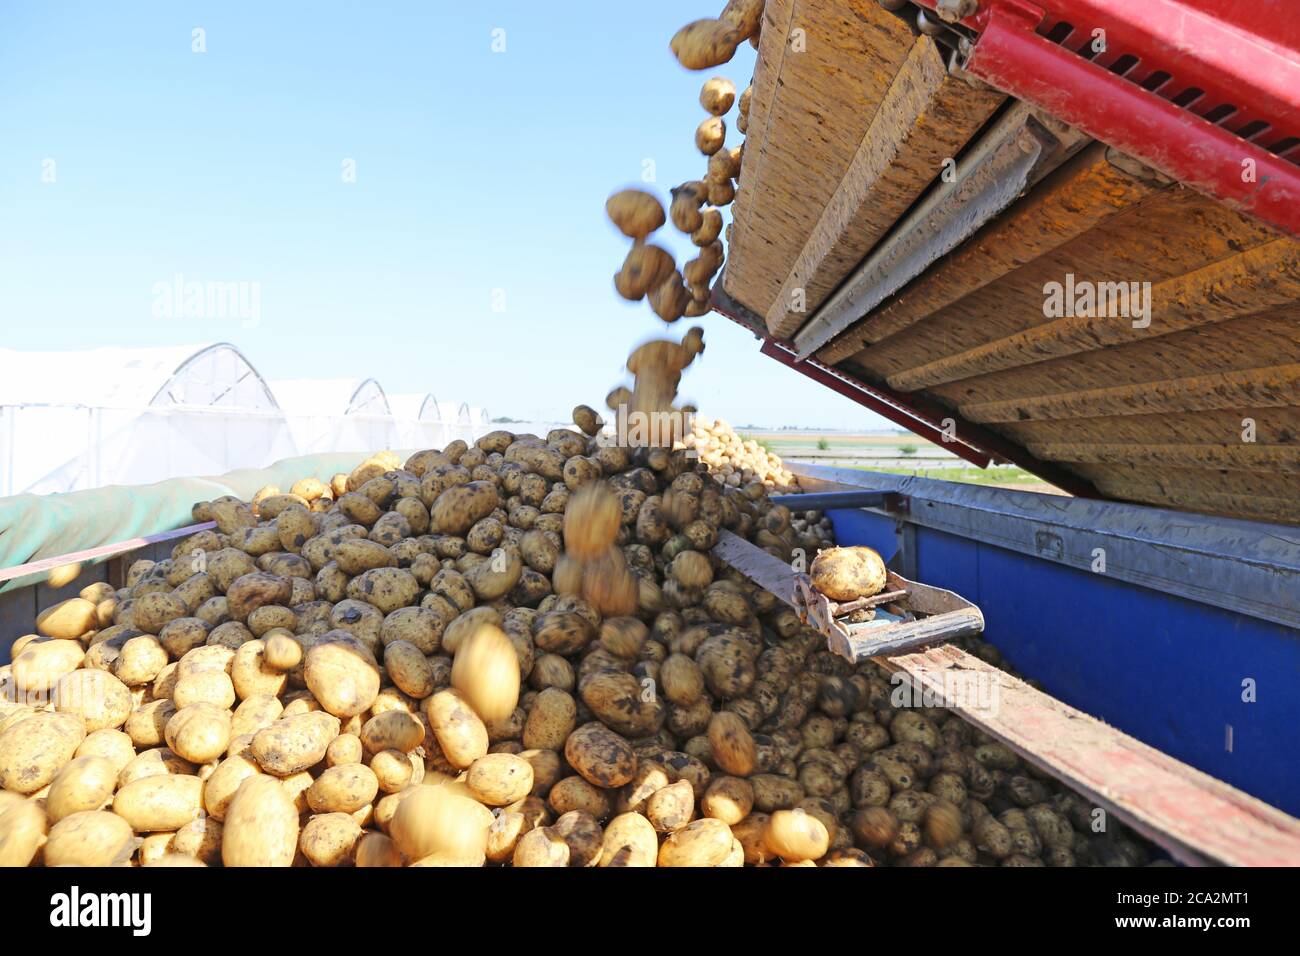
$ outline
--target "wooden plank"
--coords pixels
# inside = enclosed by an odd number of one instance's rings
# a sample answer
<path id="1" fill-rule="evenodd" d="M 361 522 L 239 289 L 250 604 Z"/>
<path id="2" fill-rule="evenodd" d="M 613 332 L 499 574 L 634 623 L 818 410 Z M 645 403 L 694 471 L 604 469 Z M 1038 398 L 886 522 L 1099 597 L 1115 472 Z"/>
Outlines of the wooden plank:
<path id="1" fill-rule="evenodd" d="M 1300 822 L 1275 808 L 1177 760 L 950 645 L 879 662 L 889 671 L 904 674 L 915 688 L 938 695 L 959 716 L 1002 742 L 1030 763 L 1058 779 L 1169 852 L 1179 861 L 1191 865 L 1209 863 L 1239 866 L 1300 866 Z M 951 695 L 951 686 L 966 687 L 974 683 L 995 688 L 996 707 L 984 707 L 970 701 L 968 694 Z"/>
<path id="2" fill-rule="evenodd" d="M 995 428 L 1017 444 L 1026 445 L 1037 442 L 1152 443 L 1227 443 L 1243 441 L 1248 420 L 1253 424 L 1255 440 L 1262 444 L 1287 445 L 1300 443 L 1300 408 L 1268 408 L 1247 407 L 1228 410 L 1203 410 L 1194 415 L 1178 414 L 1160 414 L 1100 417 L 1085 419 L 1021 421 L 998 424 Z"/>
<path id="3" fill-rule="evenodd" d="M 1300 241 L 1279 239 L 1188 273 L 1153 285 L 1150 290 L 1150 325 L 1142 329 L 1114 316 L 1078 316 L 1045 320 L 1029 329 L 892 375 L 887 381 L 894 389 L 909 391 L 1089 351 L 1170 334 L 1238 318 L 1300 300 Z"/>
<path id="4" fill-rule="evenodd" d="M 1193 271 L 1273 240 L 1277 234 L 1189 190 L 1155 193 L 1064 246 L 1058 248 L 947 307 L 901 333 L 876 343 L 861 354 L 863 363 L 884 378 L 1042 324 L 1048 284 L 1065 283 L 1071 274 L 1076 282 L 1104 283 L 1117 281 L 1158 283 Z"/>
<path id="5" fill-rule="evenodd" d="M 167 531 L 135 538 L 73 553 L 40 560 L 0 570 L 0 582 L 21 578 L 29 575 L 45 573 L 65 565 L 101 560 L 126 553 L 156 543 L 179 539 L 199 531 L 215 528 L 215 522 L 209 521 Z"/>
<path id="6" fill-rule="evenodd" d="M 1006 98 L 1001 92 L 948 72 L 942 51 L 932 38 L 919 36 L 894 77 L 853 158 L 766 315 L 768 332 L 780 338 L 790 338 L 850 271 L 858 264 L 940 173 L 945 160 L 954 158 Z M 802 290 L 801 308 L 796 309 L 797 290 Z"/>
<path id="7" fill-rule="evenodd" d="M 1244 406 L 1283 407 L 1300 406 L 1300 362 L 1281 365 L 1082 390 L 1064 393 L 988 402 L 976 402 L 961 406 L 961 416 L 978 423 L 1008 422 L 1024 419 L 1082 418 L 1140 413 L 1178 413 L 1211 409 L 1231 409 Z"/>
<path id="8" fill-rule="evenodd" d="M 1046 460 L 1075 463 L 1163 465 L 1197 468 L 1255 471 L 1300 471 L 1300 444 L 1276 445 L 1243 442 L 1239 440 L 1234 444 L 1145 444 L 1123 443 L 1055 442 L 1029 443 L 1026 448 L 1035 456 Z"/>
<path id="9" fill-rule="evenodd" d="M 1086 148 L 1039 183 L 1026 196 L 952 254 L 939 261 L 892 300 L 820 351 L 817 358 L 833 365 L 868 345 L 893 335 L 1054 249 L 1064 245 L 1162 187 L 1155 179 L 1139 180 L 1107 160 L 1107 147 L 1099 144 Z"/>
<path id="10" fill-rule="evenodd" d="M 1090 480 L 1107 495 L 1118 499 L 1204 513 L 1300 524 L 1300 485 L 1293 476 L 1275 473 L 1224 473 L 1208 470 L 1197 473 L 1169 467 L 1156 470 L 1116 464 L 1076 464 L 1071 469 Z"/>
<path id="11" fill-rule="evenodd" d="M 874 659 L 888 671 L 901 674 L 916 690 L 934 695 L 960 717 L 1006 744 L 1023 758 L 1091 800 L 1184 863 L 1199 865 L 1207 862 L 1234 865 L 1300 865 L 1300 822 L 1276 809 L 1125 734 L 949 644 L 919 653 Z M 713 552 L 786 603 L 792 603 L 794 572 L 789 565 L 733 535 L 715 548 Z M 961 692 L 978 685 L 980 693 Z"/>
<path id="12" fill-rule="evenodd" d="M 765 17 L 758 58 L 777 70 L 772 80 L 764 71 L 762 88 L 756 84 L 751 101 L 751 127 L 760 126 L 756 150 L 746 143 L 742 183 L 733 217 L 732 240 L 724 282 L 727 293 L 759 314 L 766 314 L 781 285 L 858 148 L 880 102 L 914 41 L 908 25 L 870 0 L 769 0 L 770 17 Z M 763 95 L 770 97 L 768 103 L 754 104 Z"/>

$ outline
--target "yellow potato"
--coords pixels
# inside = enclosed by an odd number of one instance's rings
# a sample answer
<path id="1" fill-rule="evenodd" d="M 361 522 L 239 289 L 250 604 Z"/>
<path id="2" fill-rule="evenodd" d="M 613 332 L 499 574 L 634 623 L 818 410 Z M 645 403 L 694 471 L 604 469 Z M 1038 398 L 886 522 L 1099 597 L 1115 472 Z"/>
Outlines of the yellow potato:
<path id="1" fill-rule="evenodd" d="M 500 721 L 509 716 L 517 706 L 520 680 L 519 660 L 512 643 L 500 630 L 488 624 L 478 629 L 457 649 L 451 675 L 451 684 L 483 721 Z"/>
<path id="2" fill-rule="evenodd" d="M 290 798 L 276 779 L 262 775 L 255 775 L 244 780 L 229 805 L 223 825 L 221 856 L 226 867 L 249 866 L 289 866 L 293 863 L 298 844 L 299 828 L 299 815 Z"/>
<path id="3" fill-rule="evenodd" d="M 23 794 L 35 793 L 51 782 L 58 771 L 70 761 L 85 737 L 85 728 L 81 717 L 72 714 L 43 712 L 28 716 L 6 727 L 0 734 L 0 788 Z"/>
<path id="4" fill-rule="evenodd" d="M 531 792 L 534 781 L 533 766 L 522 757 L 506 753 L 491 753 L 477 759 L 469 767 L 466 783 L 471 793 L 481 802 L 490 806 L 506 806 L 521 800 Z"/>
<path id="5" fill-rule="evenodd" d="M 127 783 L 118 790 L 113 801 L 113 812 L 127 821 L 136 832 L 174 831 L 195 819 L 202 813 L 203 782 L 196 776 L 176 774 L 147 776 Z"/>
<path id="6" fill-rule="evenodd" d="M 77 757 L 66 765 L 55 775 L 46 798 L 46 814 L 52 824 L 76 812 L 103 809 L 111 799 L 116 786 L 119 769 L 110 759 L 100 756 Z"/>
<path id="7" fill-rule="evenodd" d="M 604 867 L 652 867 L 656 865 L 659 849 L 658 838 L 654 828 L 646 818 L 639 813 L 631 812 L 619 815 L 609 822 L 604 831 L 599 866 Z"/>
<path id="8" fill-rule="evenodd" d="M 51 827 L 44 849 L 44 861 L 47 868 L 62 865 L 95 867 L 128 865 L 135 848 L 134 836 L 131 824 L 116 813 L 105 811 L 83 811 L 70 814 Z"/>
<path id="9" fill-rule="evenodd" d="M 721 865 L 731 852 L 733 836 L 729 827 L 722 821 L 710 818 L 702 818 L 672 832 L 659 848 L 658 865 L 662 867 L 709 867 Z"/>

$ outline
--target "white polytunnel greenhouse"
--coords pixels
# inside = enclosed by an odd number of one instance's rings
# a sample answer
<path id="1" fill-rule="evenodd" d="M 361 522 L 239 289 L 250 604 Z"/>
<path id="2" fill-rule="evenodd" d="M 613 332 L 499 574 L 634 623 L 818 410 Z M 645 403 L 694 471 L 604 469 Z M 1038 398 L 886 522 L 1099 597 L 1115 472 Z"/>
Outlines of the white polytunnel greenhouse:
<path id="1" fill-rule="evenodd" d="M 0 495 L 65 492 L 116 484 L 143 484 L 181 476 L 215 475 L 239 468 L 257 468 L 285 458 L 307 454 L 439 447 L 456 438 L 471 440 L 491 429 L 485 410 L 462 403 L 440 403 L 429 392 L 389 396 L 375 378 L 266 381 L 239 349 L 226 342 L 187 346 L 37 352 L 0 348 Z"/>

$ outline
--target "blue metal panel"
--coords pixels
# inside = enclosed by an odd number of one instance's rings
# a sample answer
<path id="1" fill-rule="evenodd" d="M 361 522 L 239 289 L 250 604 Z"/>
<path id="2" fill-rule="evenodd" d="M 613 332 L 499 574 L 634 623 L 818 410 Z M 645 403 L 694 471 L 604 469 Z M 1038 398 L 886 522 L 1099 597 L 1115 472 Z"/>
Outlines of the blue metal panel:
<path id="1" fill-rule="evenodd" d="M 963 595 L 981 608 L 987 621 L 986 639 L 997 646 L 1018 671 L 1041 682 L 1046 692 L 1119 728 L 1153 746 L 1292 814 L 1300 813 L 1300 677 L 1300 631 L 1028 555 L 925 528 L 917 528 L 918 579 Z M 875 514 L 835 511 L 831 514 L 839 544 L 867 544 L 888 557 L 896 547 L 892 519 Z M 1254 681 L 1256 701 L 1243 701 L 1243 681 Z"/>
<path id="2" fill-rule="evenodd" d="M 887 563 L 892 558 L 898 547 L 894 519 L 865 511 L 835 509 L 825 513 L 831 518 L 836 541 L 841 544 L 869 546 L 878 552 Z"/>

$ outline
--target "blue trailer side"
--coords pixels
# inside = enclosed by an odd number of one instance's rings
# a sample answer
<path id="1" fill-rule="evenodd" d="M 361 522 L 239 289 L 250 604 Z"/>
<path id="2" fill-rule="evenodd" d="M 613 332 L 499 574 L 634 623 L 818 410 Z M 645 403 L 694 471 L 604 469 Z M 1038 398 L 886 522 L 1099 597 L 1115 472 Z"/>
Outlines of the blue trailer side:
<path id="1" fill-rule="evenodd" d="M 986 618 L 986 636 L 1021 674 L 1039 681 L 1047 692 L 1177 758 L 1293 814 L 1300 812 L 1300 630 L 1293 625 L 1300 610 L 1300 532 L 1291 527 L 1196 516 L 1195 528 L 1180 513 L 1116 503 L 1059 498 L 861 472 L 798 467 L 806 487 L 838 480 L 891 492 L 890 504 L 869 510 L 837 509 L 831 512 L 838 543 L 874 546 L 905 575 L 958 593 L 980 606 Z"/>

